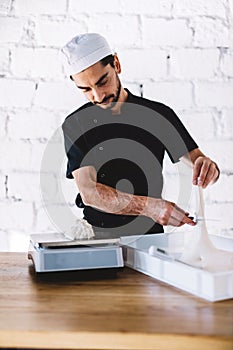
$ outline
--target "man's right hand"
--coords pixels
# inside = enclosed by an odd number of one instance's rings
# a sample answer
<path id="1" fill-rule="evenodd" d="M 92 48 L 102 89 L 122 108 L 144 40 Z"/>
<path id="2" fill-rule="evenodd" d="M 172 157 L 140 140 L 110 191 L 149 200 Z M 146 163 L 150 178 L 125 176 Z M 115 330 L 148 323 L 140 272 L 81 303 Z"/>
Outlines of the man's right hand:
<path id="1" fill-rule="evenodd" d="M 150 198 L 149 202 L 149 206 L 146 207 L 149 209 L 149 216 L 156 222 L 164 226 L 169 225 L 179 227 L 185 224 L 188 224 L 195 227 L 196 223 L 188 216 L 189 214 L 190 213 L 186 212 L 180 208 L 174 203 L 163 199 L 158 199 Z"/>

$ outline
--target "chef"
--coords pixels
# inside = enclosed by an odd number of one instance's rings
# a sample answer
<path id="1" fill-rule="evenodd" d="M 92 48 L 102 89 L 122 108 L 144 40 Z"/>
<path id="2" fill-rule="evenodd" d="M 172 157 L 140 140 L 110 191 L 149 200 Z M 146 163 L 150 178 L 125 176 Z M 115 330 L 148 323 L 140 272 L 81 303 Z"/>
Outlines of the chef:
<path id="1" fill-rule="evenodd" d="M 61 50 L 65 71 L 79 90 L 83 92 L 88 102 L 69 115 L 65 120 L 62 126 L 64 136 L 66 153 L 68 159 L 66 176 L 75 180 L 79 192 L 76 199 L 76 204 L 83 209 L 84 218 L 98 231 L 108 230 L 122 234 L 138 234 L 163 232 L 163 225 L 170 225 L 179 227 L 185 224 L 195 225 L 188 212 L 169 200 L 162 198 L 163 178 L 162 174 L 165 151 L 173 163 L 184 161 L 192 167 L 192 184 L 205 188 L 216 181 L 219 176 L 219 170 L 215 162 L 203 154 L 178 117 L 171 108 L 161 103 L 133 95 L 130 91 L 122 86 L 119 76 L 121 72 L 121 65 L 118 57 L 113 51 L 104 37 L 94 32 L 78 35 L 68 42 Z"/>

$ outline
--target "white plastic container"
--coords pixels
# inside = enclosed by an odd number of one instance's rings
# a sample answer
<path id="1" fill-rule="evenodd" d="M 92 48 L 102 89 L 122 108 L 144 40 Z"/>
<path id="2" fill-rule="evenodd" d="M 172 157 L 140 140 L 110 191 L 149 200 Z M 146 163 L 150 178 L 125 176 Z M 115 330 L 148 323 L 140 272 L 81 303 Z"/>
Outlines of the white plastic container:
<path id="1" fill-rule="evenodd" d="M 224 272 L 213 273 L 197 268 L 185 264 L 176 260 L 179 256 L 179 252 L 183 246 L 184 238 L 184 233 L 173 233 L 171 234 L 155 234 L 140 236 L 134 236 L 122 237 L 121 242 L 123 246 L 123 253 L 125 265 L 152 277 L 188 292 L 197 296 L 213 302 L 233 298 L 233 270 Z M 233 239 L 210 235 L 210 239 L 217 248 L 233 252 Z M 151 246 L 155 252 L 151 252 Z M 156 247 L 160 250 L 156 252 Z M 165 253 L 160 253 L 162 251 Z"/>

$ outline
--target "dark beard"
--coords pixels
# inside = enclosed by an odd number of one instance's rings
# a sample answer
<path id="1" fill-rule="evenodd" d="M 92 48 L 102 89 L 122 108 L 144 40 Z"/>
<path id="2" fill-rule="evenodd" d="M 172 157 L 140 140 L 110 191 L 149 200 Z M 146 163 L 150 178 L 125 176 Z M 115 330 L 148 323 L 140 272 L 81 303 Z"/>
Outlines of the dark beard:
<path id="1" fill-rule="evenodd" d="M 116 104 L 118 102 L 121 91 L 121 83 L 118 76 L 117 77 L 118 81 L 118 85 L 116 93 L 114 99 L 113 99 L 111 108 L 113 108 Z"/>
<path id="2" fill-rule="evenodd" d="M 103 103 L 109 99 L 113 97 L 113 100 L 108 108 L 108 109 L 112 109 L 116 104 L 118 102 L 121 91 L 121 86 L 122 88 L 121 83 L 119 78 L 116 74 L 117 78 L 117 82 L 118 82 L 116 93 L 115 95 L 113 94 L 105 97 L 100 103 L 96 102 L 93 103 L 96 105 L 101 105 L 101 103 Z"/>

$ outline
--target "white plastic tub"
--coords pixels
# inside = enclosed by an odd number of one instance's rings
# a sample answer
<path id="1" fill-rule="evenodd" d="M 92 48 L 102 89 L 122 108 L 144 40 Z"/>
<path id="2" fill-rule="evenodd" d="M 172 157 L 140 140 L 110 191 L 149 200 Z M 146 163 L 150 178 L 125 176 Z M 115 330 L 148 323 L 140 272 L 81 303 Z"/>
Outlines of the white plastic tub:
<path id="1" fill-rule="evenodd" d="M 125 265 L 152 277 L 200 297 L 213 302 L 233 298 L 233 270 L 224 272 L 213 273 L 187 265 L 176 260 L 179 255 L 179 250 L 183 247 L 184 237 L 184 233 L 174 234 L 154 234 L 142 236 L 134 236 L 122 237 L 121 242 L 123 246 L 123 252 Z M 229 238 L 209 235 L 211 240 L 217 248 L 233 252 L 233 240 Z M 171 254 L 149 254 L 149 250 L 151 246 L 157 247 L 167 252 L 171 252 Z"/>

